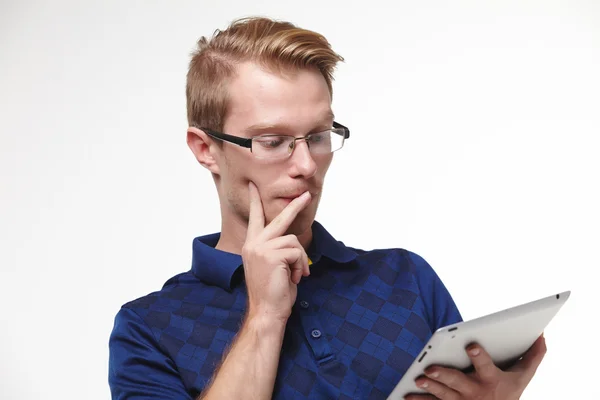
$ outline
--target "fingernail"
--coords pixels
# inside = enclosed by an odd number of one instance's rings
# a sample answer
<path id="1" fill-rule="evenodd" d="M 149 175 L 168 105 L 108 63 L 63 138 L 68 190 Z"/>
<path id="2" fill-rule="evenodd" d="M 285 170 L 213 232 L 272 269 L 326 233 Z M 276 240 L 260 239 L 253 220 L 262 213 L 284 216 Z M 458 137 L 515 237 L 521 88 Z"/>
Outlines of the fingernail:
<path id="1" fill-rule="evenodd" d="M 423 388 L 427 388 L 429 386 L 427 382 L 422 382 L 419 386 Z"/>
<path id="2" fill-rule="evenodd" d="M 480 351 L 478 348 L 475 348 L 470 350 L 470 354 L 473 356 L 475 356 L 479 355 Z"/>
<path id="3" fill-rule="evenodd" d="M 433 378 L 438 378 L 439 376 L 439 372 L 430 372 L 432 373 L 427 373 L 427 375 Z"/>

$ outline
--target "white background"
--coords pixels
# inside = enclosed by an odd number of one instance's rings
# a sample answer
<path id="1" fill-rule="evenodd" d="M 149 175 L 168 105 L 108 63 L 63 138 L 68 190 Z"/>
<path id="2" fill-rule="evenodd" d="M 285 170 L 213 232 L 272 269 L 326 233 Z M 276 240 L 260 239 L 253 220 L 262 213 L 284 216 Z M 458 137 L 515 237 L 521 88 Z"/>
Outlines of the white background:
<path id="1" fill-rule="evenodd" d="M 218 203 L 210 174 L 196 163 L 185 143 L 185 73 L 196 40 L 238 17 L 260 14 L 282 19 L 322 32 L 347 61 L 338 68 L 334 89 L 334 113 L 353 132 L 345 148 L 335 155 L 317 219 L 345 244 L 360 248 L 403 247 L 419 253 L 432 264 L 452 293 L 466 319 L 564 290 L 573 290 L 572 297 L 547 329 L 548 355 L 522 399 L 600 398 L 598 379 L 598 278 L 600 233 L 599 135 L 600 129 L 600 2 L 595 0 L 533 1 L 279 1 L 5 1 L 0 2 L 0 305 L 0 397 L 4 399 L 108 399 L 107 344 L 114 317 L 121 304 L 160 288 L 169 277 L 190 268 L 192 238 L 219 230 Z"/>

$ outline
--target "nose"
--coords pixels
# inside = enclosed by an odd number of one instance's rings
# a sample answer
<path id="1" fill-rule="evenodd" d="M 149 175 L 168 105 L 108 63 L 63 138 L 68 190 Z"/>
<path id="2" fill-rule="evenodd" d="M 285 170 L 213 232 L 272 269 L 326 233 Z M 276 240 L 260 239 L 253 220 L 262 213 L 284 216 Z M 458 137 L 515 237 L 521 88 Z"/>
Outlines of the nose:
<path id="1" fill-rule="evenodd" d="M 293 177 L 303 177 L 306 179 L 313 177 L 317 170 L 317 165 L 310 152 L 308 144 L 305 140 L 297 140 L 295 144 L 292 155 L 290 157 L 290 161 L 292 165 L 292 173 Z"/>

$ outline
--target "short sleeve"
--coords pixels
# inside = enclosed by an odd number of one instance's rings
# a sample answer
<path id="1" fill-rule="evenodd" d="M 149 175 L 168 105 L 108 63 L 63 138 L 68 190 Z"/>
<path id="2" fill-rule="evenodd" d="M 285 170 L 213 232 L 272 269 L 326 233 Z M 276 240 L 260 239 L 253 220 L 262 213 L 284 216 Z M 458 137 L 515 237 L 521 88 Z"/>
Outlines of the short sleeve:
<path id="1" fill-rule="evenodd" d="M 429 319 L 429 324 L 432 332 L 442 327 L 459 322 L 463 321 L 461 314 L 452 296 L 445 285 L 430 264 L 420 256 L 414 253 L 408 253 L 411 259 L 415 265 L 417 282 L 421 292 L 423 302 L 425 306 Z"/>
<path id="2" fill-rule="evenodd" d="M 186 390 L 173 361 L 165 354 L 161 350 L 150 329 L 139 315 L 129 308 L 121 308 L 115 318 L 114 326 L 109 339 L 109 373 L 108 377 L 112 400 L 166 399 L 191 400 L 192 398 Z"/>

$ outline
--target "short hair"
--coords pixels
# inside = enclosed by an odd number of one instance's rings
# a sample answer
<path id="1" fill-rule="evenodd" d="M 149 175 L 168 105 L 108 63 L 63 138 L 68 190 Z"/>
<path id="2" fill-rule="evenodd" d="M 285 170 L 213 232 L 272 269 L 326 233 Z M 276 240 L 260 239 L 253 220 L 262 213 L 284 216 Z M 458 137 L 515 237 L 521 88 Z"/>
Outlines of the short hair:
<path id="1" fill-rule="evenodd" d="M 197 48 L 192 54 L 186 81 L 187 118 L 189 126 L 221 130 L 227 113 L 228 101 L 228 84 L 236 74 L 236 64 L 247 61 L 253 61 L 270 70 L 281 73 L 285 70 L 298 70 L 306 68 L 315 68 L 323 75 L 332 96 L 333 72 L 338 62 L 344 61 L 343 57 L 333 51 L 330 44 L 322 34 L 300 28 L 289 22 L 274 20 L 262 17 L 252 17 L 234 20 L 225 31 L 216 30 L 211 38 L 201 37 L 197 43 Z"/>

